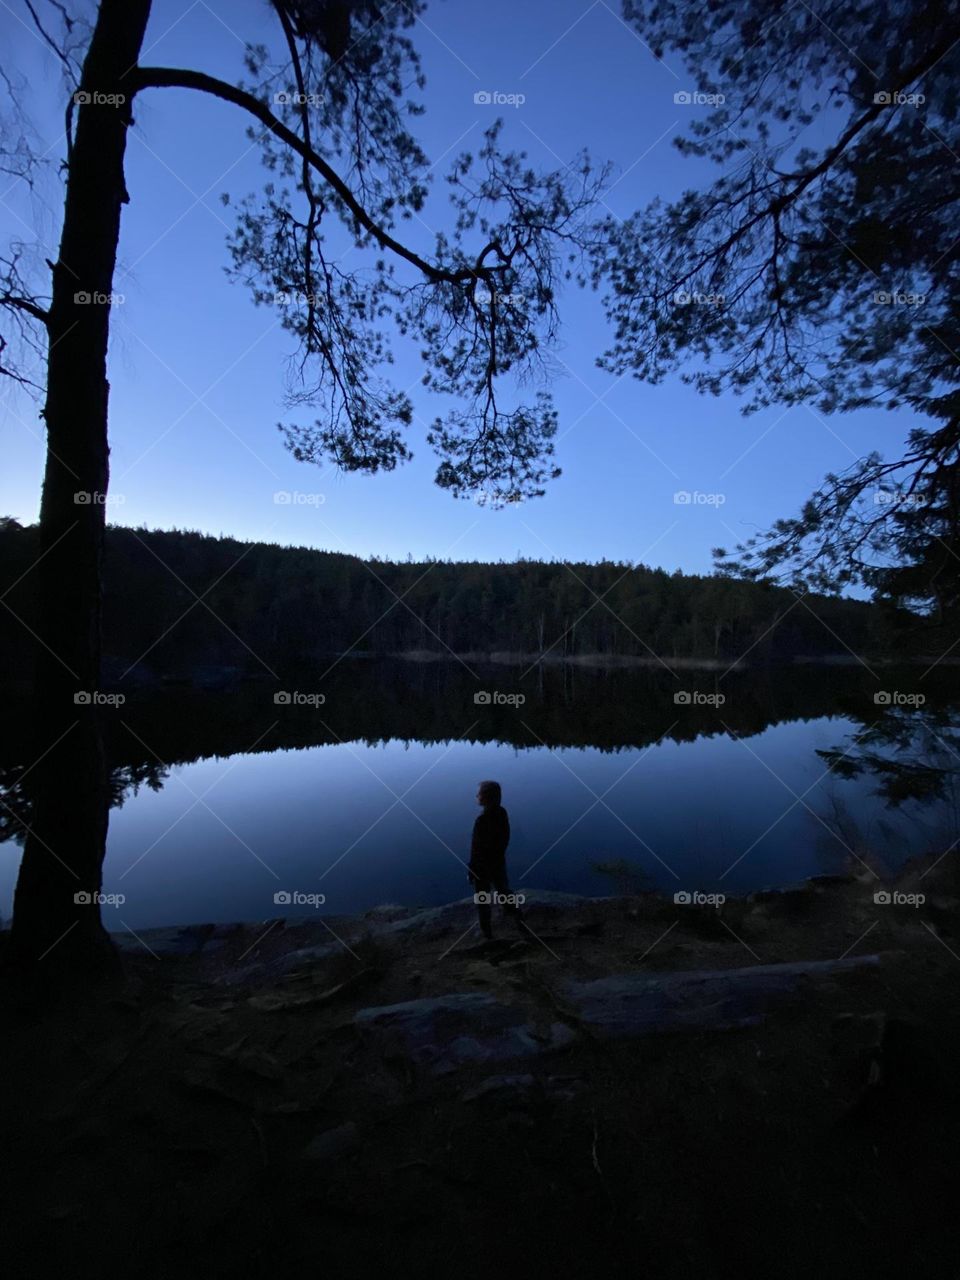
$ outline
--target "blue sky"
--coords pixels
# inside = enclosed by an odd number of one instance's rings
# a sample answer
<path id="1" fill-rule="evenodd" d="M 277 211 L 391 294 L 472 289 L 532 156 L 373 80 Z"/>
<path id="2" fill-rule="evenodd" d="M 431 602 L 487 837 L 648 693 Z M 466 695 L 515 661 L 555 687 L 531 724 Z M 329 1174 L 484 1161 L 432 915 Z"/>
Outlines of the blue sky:
<path id="1" fill-rule="evenodd" d="M 416 384 L 422 371 L 413 346 L 397 346 L 396 383 L 413 391 L 417 418 L 408 436 L 415 460 L 391 474 L 369 477 L 299 464 L 285 451 L 275 423 L 295 416 L 282 402 L 291 344 L 274 307 L 255 307 L 245 287 L 228 282 L 226 238 L 232 220 L 219 195 L 241 196 L 260 187 L 264 176 L 242 112 L 195 93 L 164 89 L 140 96 L 128 152 L 127 179 L 131 200 L 124 212 L 110 363 L 113 520 L 122 524 L 185 528 L 383 557 L 621 559 L 692 572 L 709 571 L 711 546 L 731 544 L 798 508 L 828 469 L 842 469 L 873 448 L 892 452 L 906 433 L 904 417 L 873 411 L 828 420 L 806 408 L 774 408 L 744 419 L 736 398 L 703 398 L 674 378 L 655 388 L 595 368 L 609 335 L 597 296 L 570 288 L 561 299 L 563 328 L 553 387 L 560 418 L 556 458 L 564 473 L 543 498 L 503 512 L 451 498 L 432 483 L 436 460 L 423 437 L 440 404 Z M 524 148 L 539 167 L 568 163 L 581 147 L 617 166 L 607 208 L 621 218 L 656 195 L 668 199 L 708 179 L 712 169 L 680 157 L 670 143 L 698 107 L 675 104 L 675 92 L 699 87 L 674 57 L 660 64 L 603 0 L 467 3 L 435 0 L 415 34 L 427 76 L 426 111 L 417 128 L 438 180 L 422 226 L 408 224 L 410 241 L 423 248 L 447 215 L 442 177 L 456 153 L 479 146 L 482 131 L 499 111 L 506 119 L 503 145 Z M 266 5 L 251 0 L 155 0 L 143 62 L 198 68 L 229 79 L 240 78 L 243 41 L 275 39 Z M 0 512 L 29 523 L 38 513 L 44 439 L 37 404 L 9 383 L 0 388 Z M 63 89 L 55 59 L 15 16 L 20 5 L 0 6 L 3 65 L 20 67 L 31 84 L 26 107 L 49 160 L 62 157 Z M 55 164 L 35 195 L 11 180 L 0 181 L 0 237 L 41 240 L 36 259 L 55 256 L 61 197 Z M 477 105 L 473 94 L 485 90 L 525 96 L 517 108 Z M 677 490 L 723 495 L 722 503 L 675 505 Z M 278 505 L 277 491 L 323 497 Z"/>

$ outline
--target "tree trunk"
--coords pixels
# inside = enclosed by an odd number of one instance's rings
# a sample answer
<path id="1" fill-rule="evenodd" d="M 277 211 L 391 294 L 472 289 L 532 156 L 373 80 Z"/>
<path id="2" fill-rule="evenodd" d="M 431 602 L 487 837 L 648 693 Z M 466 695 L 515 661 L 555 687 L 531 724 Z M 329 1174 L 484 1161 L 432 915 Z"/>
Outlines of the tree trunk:
<path id="1" fill-rule="evenodd" d="M 107 355 L 110 309 L 122 204 L 127 200 L 123 169 L 127 130 L 132 122 L 132 97 L 124 79 L 137 64 L 150 10 L 150 0 L 101 0 L 94 32 L 84 63 L 75 136 L 69 155 L 64 217 L 58 261 L 53 265 L 45 417 L 48 447 L 40 516 L 40 554 L 33 571 L 37 594 L 37 654 L 34 695 L 34 742 L 30 761 L 31 819 L 15 895 L 12 945 L 17 960 L 73 969 L 112 956 L 97 900 L 100 890 L 111 793 L 99 717 L 119 712 L 99 707 L 101 651 L 101 571 L 108 478 L 107 412 L 108 408 Z"/>

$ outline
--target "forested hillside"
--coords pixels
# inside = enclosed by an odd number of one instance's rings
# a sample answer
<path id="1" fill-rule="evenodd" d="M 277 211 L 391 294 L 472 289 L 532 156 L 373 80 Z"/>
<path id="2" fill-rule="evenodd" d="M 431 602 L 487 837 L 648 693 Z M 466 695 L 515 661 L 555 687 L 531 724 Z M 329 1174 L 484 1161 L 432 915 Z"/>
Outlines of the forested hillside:
<path id="1" fill-rule="evenodd" d="M 751 663 L 877 649 L 887 641 L 880 613 L 866 603 L 810 595 L 801 599 L 786 589 L 712 576 L 694 576 L 620 563 L 574 564 L 526 560 L 492 563 L 434 561 L 397 563 L 178 531 L 167 532 L 111 527 L 106 541 L 104 626 L 105 654 L 115 661 L 138 664 L 142 672 L 177 673 L 203 663 L 233 663 L 249 670 L 290 667 L 350 649 L 355 654 L 393 654 L 413 652 L 546 654 L 555 659 L 583 656 L 735 659 L 746 653 Z M 8 596 L 0 626 L 5 655 L 12 667 L 28 661 L 32 604 L 30 567 L 37 554 L 36 530 L 7 520 L 0 529 L 3 590 L 16 583 Z"/>

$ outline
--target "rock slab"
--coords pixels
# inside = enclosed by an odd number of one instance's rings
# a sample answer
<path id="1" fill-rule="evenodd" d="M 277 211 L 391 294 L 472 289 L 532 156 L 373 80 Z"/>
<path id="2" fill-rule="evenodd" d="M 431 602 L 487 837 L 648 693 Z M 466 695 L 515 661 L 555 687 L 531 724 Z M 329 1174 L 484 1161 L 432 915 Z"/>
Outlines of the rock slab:
<path id="1" fill-rule="evenodd" d="M 762 1022 L 770 1009 L 788 999 L 806 978 L 824 978 L 857 967 L 878 965 L 879 956 L 871 955 L 835 960 L 752 966 L 738 969 L 681 971 L 656 975 L 622 974 L 587 982 L 569 983 L 560 992 L 572 1015 L 592 1033 L 605 1039 L 682 1030 L 723 1030 L 753 1026 Z"/>
<path id="2" fill-rule="evenodd" d="M 527 1057 L 564 1047 L 573 1041 L 575 1033 L 561 1022 L 554 1022 L 545 1033 L 538 1033 L 521 1009 L 502 1003 L 487 993 L 457 993 L 433 998 L 425 998 L 361 1010 L 355 1015 L 354 1024 L 363 1039 L 387 1056 L 403 1056 L 435 1075 L 442 1075 L 466 1065 Z"/>

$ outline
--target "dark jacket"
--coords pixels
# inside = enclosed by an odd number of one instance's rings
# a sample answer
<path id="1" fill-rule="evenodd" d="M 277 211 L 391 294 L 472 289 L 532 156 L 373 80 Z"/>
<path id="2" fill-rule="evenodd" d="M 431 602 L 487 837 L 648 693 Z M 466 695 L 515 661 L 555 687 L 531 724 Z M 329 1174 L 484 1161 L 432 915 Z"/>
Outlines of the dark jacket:
<path id="1" fill-rule="evenodd" d="M 510 830 L 507 812 L 501 805 L 484 809 L 475 822 L 473 829 L 470 858 L 470 870 L 476 874 L 483 875 L 502 870 L 510 837 Z"/>

